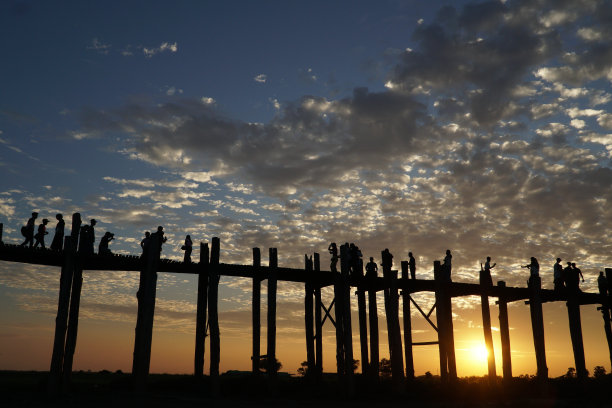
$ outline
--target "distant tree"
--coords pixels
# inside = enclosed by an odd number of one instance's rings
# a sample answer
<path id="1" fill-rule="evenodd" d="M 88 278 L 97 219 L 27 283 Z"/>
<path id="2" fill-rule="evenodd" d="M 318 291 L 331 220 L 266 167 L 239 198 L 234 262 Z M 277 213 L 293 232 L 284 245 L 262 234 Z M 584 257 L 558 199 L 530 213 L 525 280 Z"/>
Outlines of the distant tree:
<path id="1" fill-rule="evenodd" d="M 593 374 L 595 378 L 601 378 L 605 376 L 606 374 L 606 369 L 602 366 L 596 366 L 595 368 L 594 366 Z"/>
<path id="2" fill-rule="evenodd" d="M 574 367 L 569 367 L 565 375 L 566 378 L 575 378 L 576 376 L 576 371 Z"/>
<path id="3" fill-rule="evenodd" d="M 379 367 L 379 372 L 381 377 L 386 378 L 390 378 L 392 373 L 391 366 L 391 361 L 388 359 L 384 358 L 380 360 Z"/>
<path id="4" fill-rule="evenodd" d="M 266 355 L 260 357 L 260 367 L 263 372 L 267 373 L 268 365 L 268 360 Z M 275 371 L 278 372 L 282 367 L 282 366 L 281 362 L 277 359 L 275 359 Z"/>
<path id="5" fill-rule="evenodd" d="M 298 375 L 302 376 L 303 378 L 308 372 L 308 363 L 307 361 L 303 361 L 301 364 L 301 365 L 297 370 Z"/>

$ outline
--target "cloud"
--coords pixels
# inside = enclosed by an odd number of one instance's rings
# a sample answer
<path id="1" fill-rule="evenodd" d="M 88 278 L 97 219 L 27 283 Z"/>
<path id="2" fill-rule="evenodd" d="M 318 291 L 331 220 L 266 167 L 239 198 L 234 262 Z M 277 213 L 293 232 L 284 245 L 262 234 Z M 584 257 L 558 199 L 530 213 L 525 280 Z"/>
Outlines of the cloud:
<path id="1" fill-rule="evenodd" d="M 262 83 L 266 83 L 267 79 L 267 75 L 265 74 L 258 74 L 253 78 L 255 82 Z"/>
<path id="2" fill-rule="evenodd" d="M 102 42 L 97 38 L 93 38 L 91 44 L 92 45 L 87 46 L 86 49 L 95 51 L 99 53 L 99 54 L 108 55 L 111 48 L 111 44 L 106 44 Z"/>
<path id="3" fill-rule="evenodd" d="M 154 47 L 150 48 L 146 47 L 143 47 L 143 52 L 146 58 L 150 58 L 157 54 L 165 52 L 176 53 L 178 50 L 178 46 L 176 42 L 172 43 L 166 42 L 162 42 L 159 47 Z"/>

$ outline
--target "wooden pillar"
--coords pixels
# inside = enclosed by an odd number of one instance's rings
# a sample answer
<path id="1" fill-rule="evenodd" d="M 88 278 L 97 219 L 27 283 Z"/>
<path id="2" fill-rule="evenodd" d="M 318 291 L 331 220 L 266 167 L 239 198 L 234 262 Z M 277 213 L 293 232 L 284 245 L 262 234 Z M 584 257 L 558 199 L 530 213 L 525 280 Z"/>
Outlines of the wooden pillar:
<path id="1" fill-rule="evenodd" d="M 583 341 L 581 326 L 580 307 L 578 298 L 579 294 L 578 292 L 574 292 L 568 294 L 567 308 L 568 312 L 569 326 L 577 377 L 581 379 L 588 377 L 588 373 L 586 369 Z"/>
<path id="2" fill-rule="evenodd" d="M 434 262 L 434 273 L 436 288 L 436 303 L 440 357 L 440 370 L 442 381 L 453 381 L 457 379 L 456 364 L 454 346 L 454 339 L 452 317 L 452 305 L 450 293 L 449 294 L 451 284 L 445 276 L 444 270 L 439 260 Z"/>
<path id="3" fill-rule="evenodd" d="M 199 378 L 203 377 L 204 365 L 205 346 L 206 336 L 208 291 L 209 271 L 209 250 L 208 243 L 200 243 L 200 260 L 198 268 L 198 282 L 197 303 L 196 326 L 195 351 L 194 364 L 194 375 Z"/>
<path id="4" fill-rule="evenodd" d="M 80 303 L 80 298 L 83 280 L 82 275 L 83 271 L 81 261 L 77 255 L 74 270 L 72 284 L 71 297 L 69 311 L 69 317 L 64 355 L 63 370 L 63 388 L 66 393 L 70 389 L 73 360 L 76 348 Z"/>
<path id="5" fill-rule="evenodd" d="M 276 378 L 276 312 L 277 306 L 276 302 L 277 292 L 277 269 L 278 265 L 277 248 L 269 248 L 269 264 L 268 287 L 268 295 L 267 336 L 267 371 L 269 378 L 273 379 Z"/>
<path id="6" fill-rule="evenodd" d="M 255 375 L 260 373 L 260 352 L 261 330 L 261 273 L 260 269 L 261 265 L 261 257 L 260 248 L 257 247 L 252 249 L 253 255 L 253 280 L 252 285 L 253 289 L 252 294 L 252 328 L 253 332 L 252 339 L 252 371 Z"/>
<path id="7" fill-rule="evenodd" d="M 307 361 L 307 367 L 306 376 L 311 377 L 315 369 L 314 319 L 313 310 L 313 287 L 312 283 L 313 275 L 313 263 L 312 259 L 305 255 L 305 270 L 307 275 L 305 285 L 305 299 L 304 303 L 305 307 L 305 333 Z"/>
<path id="8" fill-rule="evenodd" d="M 509 328 L 507 302 L 507 296 L 505 292 L 506 284 L 504 281 L 498 281 L 497 285 L 500 290 L 498 305 L 499 305 L 499 313 L 500 331 L 502 354 L 502 363 L 503 377 L 505 381 L 511 380 L 512 374 L 511 353 Z"/>
<path id="9" fill-rule="evenodd" d="M 363 273 L 363 262 L 359 262 L 358 268 L 356 272 L 358 283 L 358 289 L 356 293 L 358 304 L 358 314 L 360 338 L 361 362 L 361 371 L 365 376 L 369 371 L 369 362 L 368 345 L 367 324 L 366 303 L 365 294 L 365 283 Z"/>
<path id="10" fill-rule="evenodd" d="M 541 281 L 540 277 L 530 277 L 530 288 L 531 292 L 529 302 L 533 335 L 536 358 L 537 370 L 537 379 L 544 380 L 548 378 L 548 371 L 546 361 L 543 316 L 541 299 L 540 297 Z"/>
<path id="11" fill-rule="evenodd" d="M 493 384 L 496 382 L 496 372 L 495 359 L 491 327 L 491 323 L 489 301 L 488 295 L 492 287 L 491 276 L 481 269 L 480 274 L 481 307 L 483 326 L 484 338 L 487 354 L 488 372 L 489 382 Z"/>
<path id="12" fill-rule="evenodd" d="M 604 278 L 603 286 L 599 284 L 599 292 L 601 297 L 602 305 L 600 309 L 602 313 L 602 317 L 604 322 L 604 329 L 606 336 L 608 346 L 611 365 L 612 365 L 612 337 L 610 301 L 610 296 L 612 293 L 610 287 L 612 276 L 612 268 L 606 268 L 605 270 L 606 274 Z"/>
<path id="13" fill-rule="evenodd" d="M 220 353 L 220 335 L 218 315 L 218 289 L 220 277 L 219 271 L 220 251 L 220 239 L 213 236 L 211 244 L 209 275 L 208 308 L 209 317 L 210 343 L 210 367 L 211 389 L 213 395 L 219 395 L 219 375 Z"/>
<path id="14" fill-rule="evenodd" d="M 140 286 L 138 294 L 139 314 L 137 323 L 134 350 L 133 375 L 136 388 L 143 389 L 146 384 L 146 380 L 149 372 L 152 342 L 152 335 L 156 294 L 157 272 L 157 266 L 160 256 L 161 236 L 154 232 L 151 236 L 144 267 L 141 273 Z"/>
<path id="15" fill-rule="evenodd" d="M 80 213 L 73 213 L 72 217 L 71 234 L 73 249 L 76 252 L 78 249 L 79 236 L 80 232 L 80 227 L 82 223 L 81 217 Z M 66 248 L 65 244 L 64 246 L 64 250 Z"/>
<path id="16" fill-rule="evenodd" d="M 414 379 L 413 347 L 412 343 L 411 320 L 410 293 L 407 286 L 405 288 L 402 292 L 403 321 L 404 331 L 404 344 L 406 368 L 406 377 L 409 379 Z M 402 276 L 402 280 L 405 285 L 409 285 L 408 262 L 406 261 L 401 261 Z"/>
<path id="17" fill-rule="evenodd" d="M 70 296 L 75 260 L 75 253 L 72 238 L 68 236 L 64 238 L 65 245 L 63 264 L 61 269 L 58 308 L 56 319 L 55 333 L 48 385 L 48 392 L 55 395 L 59 390 L 62 375 L 62 371 L 65 347 L 65 342 L 68 319 Z"/>
<path id="18" fill-rule="evenodd" d="M 377 273 L 372 273 L 365 276 L 368 283 L 368 313 L 369 317 L 370 339 L 370 375 L 374 378 L 378 379 L 379 375 L 379 343 L 378 320 L 378 314 L 376 292 L 377 294 L 376 283 Z"/>
<path id="19" fill-rule="evenodd" d="M 352 332 L 350 298 L 350 266 L 348 260 L 348 255 L 349 247 L 345 244 L 341 249 L 341 298 L 336 300 L 336 304 L 342 303 L 341 313 L 342 312 L 342 323 L 344 347 L 344 359 L 346 382 L 346 392 L 350 397 L 354 394 L 353 357 Z"/>
<path id="20" fill-rule="evenodd" d="M 345 347 L 343 324 L 343 305 L 344 307 L 342 288 L 342 277 L 340 272 L 335 273 L 331 272 L 336 276 L 333 277 L 334 281 L 334 307 L 336 323 L 335 325 L 336 333 L 336 353 L 337 373 L 340 383 L 344 383 L 345 371 L 345 352 L 344 345 Z M 341 265 L 346 262 L 346 252 L 343 244 L 340 248 L 341 256 Z"/>
<path id="21" fill-rule="evenodd" d="M 320 379 L 323 371 L 322 368 L 323 361 L 322 330 L 323 326 L 322 319 L 322 313 L 321 286 L 319 277 L 320 271 L 320 258 L 318 253 L 314 253 L 314 270 L 316 275 L 316 279 L 314 284 L 315 310 L 315 323 L 316 329 L 315 352 L 316 375 L 317 379 Z"/>
<path id="22" fill-rule="evenodd" d="M 3 223 L 0 223 L 0 243 L 2 243 L 3 227 Z"/>
<path id="23" fill-rule="evenodd" d="M 391 265 L 383 265 L 383 277 L 385 284 L 385 310 L 387 322 L 388 339 L 392 373 L 392 377 L 397 386 L 404 378 L 404 370 L 401 339 L 401 334 L 399 322 L 399 298 L 397 284 L 397 271 L 391 271 Z"/>

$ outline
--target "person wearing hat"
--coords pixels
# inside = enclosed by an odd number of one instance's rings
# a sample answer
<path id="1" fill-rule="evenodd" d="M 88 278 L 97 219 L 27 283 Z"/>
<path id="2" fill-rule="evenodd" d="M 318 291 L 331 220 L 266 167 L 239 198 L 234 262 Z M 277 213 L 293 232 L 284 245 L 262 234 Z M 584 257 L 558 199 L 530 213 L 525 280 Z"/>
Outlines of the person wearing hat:
<path id="1" fill-rule="evenodd" d="M 22 235 L 25 237 L 25 241 L 19 246 L 24 246 L 29 243 L 29 247 L 32 247 L 34 242 L 34 237 L 35 221 L 38 216 L 38 212 L 32 212 L 32 217 L 28 219 L 27 224 L 21 228 Z"/>
<path id="2" fill-rule="evenodd" d="M 43 249 L 45 249 L 45 247 L 44 236 L 48 234 L 46 230 L 46 226 L 48 222 L 47 218 L 43 219 L 41 224 L 39 225 L 37 234 L 33 237 L 37 239 L 36 240 L 34 244 L 34 248 L 35 248 L 40 244 Z"/>

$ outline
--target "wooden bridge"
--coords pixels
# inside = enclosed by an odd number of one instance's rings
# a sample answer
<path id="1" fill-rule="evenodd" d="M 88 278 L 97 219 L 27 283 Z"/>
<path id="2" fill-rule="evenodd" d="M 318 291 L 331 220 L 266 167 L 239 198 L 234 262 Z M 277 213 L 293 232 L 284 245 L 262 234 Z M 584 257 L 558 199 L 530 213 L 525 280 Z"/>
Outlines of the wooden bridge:
<path id="1" fill-rule="evenodd" d="M 269 248 L 269 266 L 262 266 L 260 248 L 253 248 L 253 265 L 237 265 L 220 263 L 220 238 L 212 238 L 210 249 L 207 242 L 200 244 L 200 262 L 186 263 L 160 258 L 160 251 L 150 249 L 139 256 L 86 254 L 78 248 L 80 216 L 74 214 L 71 235 L 65 237 L 63 251 L 33 249 L 2 243 L 2 224 L 0 224 L 0 260 L 61 267 L 58 309 L 48 389 L 50 394 L 69 389 L 77 335 L 83 270 L 140 271 L 137 318 L 132 373 L 137 387 L 144 388 L 149 371 L 157 276 L 158 272 L 198 274 L 198 284 L 194 373 L 197 378 L 203 376 L 205 339 L 208 324 L 210 340 L 210 375 L 213 394 L 217 393 L 219 385 L 220 339 L 218 315 L 218 286 L 220 275 L 252 278 L 252 372 L 260 374 L 261 281 L 268 280 L 267 306 L 267 372 L 270 383 L 274 385 L 276 376 L 276 307 L 277 281 L 301 282 L 305 284 L 305 327 L 307 375 L 316 381 L 322 376 L 322 326 L 328 319 L 336 328 L 336 352 L 338 384 L 348 395 L 354 392 L 353 351 L 350 290 L 356 287 L 362 373 L 376 380 L 379 374 L 379 354 L 377 292 L 383 291 L 392 376 L 394 382 L 399 386 L 407 379 L 414 378 L 413 347 L 426 344 L 439 344 L 441 381 L 451 382 L 457 379 L 451 301 L 453 297 L 476 295 L 481 297 L 484 338 L 488 352 L 488 378 L 493 382 L 497 381 L 488 297 L 498 298 L 503 380 L 512 379 L 512 373 L 507 303 L 524 300 L 530 307 L 538 379 L 545 380 L 548 376 L 545 347 L 542 302 L 566 301 L 577 377 L 587 377 L 580 317 L 580 305 L 600 304 L 610 357 L 612 363 L 612 335 L 610 321 L 611 294 L 606 285 L 600 285 L 599 294 L 568 290 L 558 291 L 542 289 L 540 277 L 531 278 L 529 287 L 508 287 L 500 280 L 495 287 L 482 273 L 478 284 L 452 282 L 446 278 L 439 260 L 434 262 L 434 280 L 410 279 L 408 271 L 408 262 L 401 261 L 401 276 L 388 265 L 383 265 L 383 277 L 363 275 L 363 264 L 351 268 L 347 247 L 340 247 L 340 272 L 321 271 L 319 254 L 305 257 L 305 269 L 278 267 L 276 248 Z M 413 305 L 438 334 L 437 342 L 412 342 L 411 314 Z M 435 305 L 425 312 L 410 295 L 417 292 L 431 292 L 435 294 Z M 334 299 L 327 308 L 321 300 L 321 287 L 334 286 Z M 149 248 L 160 248 L 159 236 L 152 234 Z M 400 328 L 399 309 L 400 296 L 403 310 L 403 336 Z M 607 283 L 612 281 L 612 268 L 605 268 Z M 436 322 L 430 318 L 436 309 Z"/>

